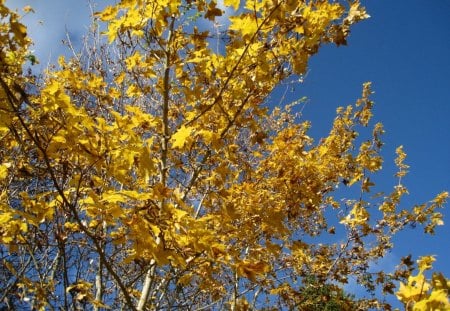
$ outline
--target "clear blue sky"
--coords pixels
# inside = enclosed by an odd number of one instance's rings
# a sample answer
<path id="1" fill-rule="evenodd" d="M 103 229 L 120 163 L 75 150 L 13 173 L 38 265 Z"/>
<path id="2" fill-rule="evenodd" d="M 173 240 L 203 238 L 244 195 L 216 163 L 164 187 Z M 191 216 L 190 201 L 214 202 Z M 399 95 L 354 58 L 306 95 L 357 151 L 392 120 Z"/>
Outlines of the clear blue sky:
<path id="1" fill-rule="evenodd" d="M 408 157 L 406 161 L 410 166 L 410 172 L 403 181 L 411 193 L 404 202 L 405 206 L 430 200 L 435 194 L 444 190 L 450 190 L 450 0 L 412 0 L 406 1 L 368 0 L 363 2 L 371 18 L 355 26 L 348 41 L 348 46 L 338 48 L 330 46 L 323 49 L 311 60 L 309 72 L 303 85 L 297 90 L 309 98 L 310 102 L 304 110 L 304 118 L 313 120 L 313 131 L 322 136 L 323 125 L 328 126 L 333 118 L 336 106 L 349 104 L 359 96 L 362 83 L 372 81 L 375 93 L 373 97 L 376 105 L 374 119 L 383 123 L 386 130 L 384 152 L 385 159 L 384 170 L 379 174 L 382 189 L 388 190 L 395 183 L 393 162 L 396 146 L 403 145 Z M 401 234 L 396 240 L 395 257 L 411 253 L 415 256 L 422 254 L 437 254 L 437 261 L 435 267 L 450 277 L 450 267 L 448 259 L 450 255 L 450 207 L 443 211 L 447 216 L 444 220 L 447 224 L 438 228 L 434 237 L 425 238 L 420 228 Z"/>
<path id="2" fill-rule="evenodd" d="M 406 161 L 410 166 L 410 172 L 404 181 L 410 192 L 402 206 L 406 207 L 428 201 L 437 193 L 450 188 L 450 0 L 417 0 L 403 1 L 381 0 L 362 0 L 371 18 L 355 26 L 348 41 L 348 46 L 338 48 L 330 46 L 323 49 L 311 60 L 309 72 L 302 87 L 297 90 L 309 98 L 309 103 L 303 111 L 305 119 L 313 119 L 313 130 L 319 137 L 324 134 L 333 117 L 336 106 L 350 104 L 359 96 L 362 83 L 371 80 L 373 84 L 375 107 L 375 120 L 383 123 L 386 130 L 384 152 L 385 161 L 383 171 L 377 175 L 377 186 L 387 192 L 395 183 L 394 175 L 395 169 L 393 162 L 396 146 L 403 145 L 408 156 Z M 408 230 L 398 235 L 394 240 L 395 245 L 394 250 L 381 265 L 388 271 L 396 265 L 402 256 L 412 254 L 414 259 L 421 255 L 434 254 L 438 257 L 434 268 L 449 277 L 450 273 L 449 256 L 450 258 L 450 205 L 443 212 L 445 225 L 437 228 L 435 237 L 424 236 L 422 228 Z"/>
<path id="3" fill-rule="evenodd" d="M 411 167 L 409 175 L 403 180 L 411 192 L 403 206 L 426 202 L 443 190 L 450 190 L 450 72 L 450 0 L 445 0 L 362 0 L 371 18 L 355 26 L 348 41 L 348 46 L 326 46 L 312 59 L 305 82 L 296 88 L 295 97 L 307 96 L 310 100 L 304 111 L 304 118 L 313 121 L 312 135 L 317 138 L 325 135 L 334 117 L 336 106 L 351 104 L 360 94 L 362 83 L 372 80 L 375 93 L 373 97 L 376 103 L 375 120 L 383 122 L 386 131 L 384 153 L 385 158 L 384 171 L 378 175 L 378 186 L 388 192 L 395 183 L 393 162 L 395 148 L 402 144 L 408 155 L 407 162 Z M 36 14 L 29 16 L 30 34 L 36 41 L 36 53 L 45 67 L 49 59 L 54 60 L 62 51 L 61 40 L 65 38 L 65 24 L 75 41 L 85 32 L 89 11 L 85 1 L 65 1 L 10 0 L 6 2 L 18 7 L 28 4 L 35 8 Z M 424 254 L 437 254 L 436 269 L 450 277 L 450 266 L 447 261 L 450 256 L 450 210 L 444 210 L 446 225 L 437 229 L 436 236 L 431 238 L 423 236 L 421 228 L 401 234 L 396 240 L 395 250 L 387 260 L 387 266 L 396 264 L 401 256 L 412 253 L 414 257 Z"/>

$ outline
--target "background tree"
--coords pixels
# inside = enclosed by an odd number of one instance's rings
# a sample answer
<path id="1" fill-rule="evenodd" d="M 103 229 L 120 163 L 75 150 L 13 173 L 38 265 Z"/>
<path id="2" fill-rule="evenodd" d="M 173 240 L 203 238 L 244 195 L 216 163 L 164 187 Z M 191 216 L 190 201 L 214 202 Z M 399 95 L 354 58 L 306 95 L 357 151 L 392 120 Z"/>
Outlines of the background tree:
<path id="1" fill-rule="evenodd" d="M 428 203 L 400 210 L 400 199 L 407 191 L 400 181 L 407 169 L 402 148 L 397 148 L 398 184 L 390 194 L 373 199 L 367 194 L 373 186 L 370 175 L 381 169 L 382 124 L 375 124 L 367 131 L 372 116 L 371 83 L 364 84 L 361 98 L 354 106 L 340 107 L 328 136 L 316 142 L 307 134 L 310 124 L 294 111 L 301 102 L 270 109 L 272 91 L 283 81 L 306 72 L 308 60 L 325 43 L 345 44 L 351 25 L 369 16 L 357 1 L 350 4 L 322 1 L 225 1 L 234 11 L 224 32 L 210 32 L 212 22 L 223 13 L 215 1 L 122 1 L 96 14 L 85 50 L 68 60 L 61 56 L 56 67 L 48 69 L 41 79 L 22 72 L 26 60 L 35 61 L 28 51 L 29 41 L 17 15 L 0 3 L 1 25 L 0 155 L 2 268 L 8 281 L 2 294 L 6 305 L 18 297 L 17 303 L 39 309 L 97 309 L 104 308 L 137 310 L 170 309 L 214 309 L 307 308 L 311 304 L 324 308 L 330 299 L 339 307 L 349 304 L 353 309 L 390 308 L 386 302 L 371 298 L 357 300 L 346 297 L 339 288 L 353 276 L 371 292 L 377 289 L 393 294 L 396 280 L 406 281 L 411 272 L 408 260 L 393 273 L 369 270 L 369 264 L 384 256 L 393 246 L 390 240 L 395 233 L 409 225 L 423 224 L 429 234 L 443 221 L 439 211 L 449 194 L 444 192 Z M 359 189 L 355 199 L 339 200 L 341 189 L 347 185 Z M 321 295 L 306 298 L 315 287 Z"/>

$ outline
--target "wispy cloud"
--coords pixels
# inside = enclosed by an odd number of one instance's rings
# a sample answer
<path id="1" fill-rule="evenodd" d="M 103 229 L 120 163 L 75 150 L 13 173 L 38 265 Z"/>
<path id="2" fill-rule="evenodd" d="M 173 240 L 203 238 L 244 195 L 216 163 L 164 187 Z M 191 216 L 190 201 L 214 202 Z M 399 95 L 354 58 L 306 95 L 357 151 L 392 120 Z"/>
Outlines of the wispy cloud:
<path id="1" fill-rule="evenodd" d="M 8 7 L 16 9 L 22 14 L 21 10 L 24 6 L 29 5 L 33 8 L 34 13 L 29 13 L 24 16 L 23 21 L 26 25 L 28 29 L 28 34 L 34 42 L 33 50 L 35 54 L 41 62 L 41 67 L 45 68 L 48 63 L 53 63 L 59 55 L 69 54 L 68 48 L 64 46 L 62 41 L 67 39 L 67 34 L 69 35 L 73 44 L 78 45 L 81 43 L 81 39 L 86 32 L 87 28 L 90 23 L 91 10 L 88 1 L 75 1 L 67 0 L 49 1 L 27 0 L 6 0 Z M 106 1 L 100 1 L 101 4 Z"/>

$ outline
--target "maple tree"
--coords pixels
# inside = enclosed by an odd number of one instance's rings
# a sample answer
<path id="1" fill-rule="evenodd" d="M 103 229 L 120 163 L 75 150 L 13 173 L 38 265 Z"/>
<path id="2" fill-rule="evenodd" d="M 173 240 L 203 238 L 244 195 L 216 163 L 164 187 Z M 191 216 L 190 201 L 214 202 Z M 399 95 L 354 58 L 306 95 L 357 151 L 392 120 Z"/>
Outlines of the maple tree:
<path id="1" fill-rule="evenodd" d="M 41 78 L 23 71 L 27 63 L 36 61 L 29 51 L 30 40 L 18 14 L 9 10 L 0 0 L 0 145 L 0 223 L 2 299 L 3 304 L 30 305 L 36 309 L 105 309 L 155 310 L 180 308 L 189 310 L 220 309 L 240 310 L 270 308 L 308 309 L 312 305 L 323 308 L 330 298 L 337 309 L 390 308 L 388 302 L 374 298 L 348 298 L 341 289 L 353 277 L 369 291 L 393 294 L 398 281 L 402 281 L 396 296 L 407 305 L 428 311 L 432 307 L 448 307 L 448 279 L 437 273 L 429 284 L 423 275 L 432 257 L 419 260 L 419 275 L 412 277 L 413 263 L 407 256 L 393 273 L 369 269 L 370 264 L 383 257 L 393 246 L 392 237 L 406 226 L 422 224 L 428 234 L 443 222 L 440 210 L 449 195 L 445 191 L 427 203 L 400 210 L 399 202 L 407 191 L 401 180 L 408 170 L 402 148 L 397 148 L 398 184 L 391 193 L 374 199 L 367 195 L 375 186 L 369 177 L 381 168 L 382 124 L 372 124 L 371 83 L 364 84 L 361 98 L 353 106 L 339 107 L 328 136 L 316 142 L 307 134 L 311 124 L 295 113 L 299 102 L 270 108 L 270 94 L 285 79 L 305 74 L 309 58 L 325 43 L 345 44 L 351 25 L 369 17 L 359 2 L 271 0 L 247 1 L 225 0 L 223 4 L 233 11 L 225 28 L 213 32 L 214 20 L 224 12 L 216 1 L 123 0 L 95 14 L 86 49 L 67 60 L 60 56 L 57 66 L 49 68 Z M 359 189 L 356 199 L 340 200 L 336 188 L 346 186 Z M 372 135 L 361 139 L 358 132 L 372 125 Z"/>

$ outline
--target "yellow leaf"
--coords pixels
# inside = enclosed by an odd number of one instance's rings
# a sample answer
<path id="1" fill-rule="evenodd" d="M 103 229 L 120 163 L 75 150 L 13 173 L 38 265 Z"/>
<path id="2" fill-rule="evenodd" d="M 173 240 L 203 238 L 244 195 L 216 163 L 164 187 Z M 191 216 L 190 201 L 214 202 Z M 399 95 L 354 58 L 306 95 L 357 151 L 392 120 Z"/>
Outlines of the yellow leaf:
<path id="1" fill-rule="evenodd" d="M 149 226 L 154 234 L 155 236 L 159 236 L 161 231 L 159 227 L 155 225 L 151 224 L 149 224 Z"/>
<path id="2" fill-rule="evenodd" d="M 439 290 L 439 289 L 443 289 L 449 292 L 450 292 L 450 279 L 446 279 L 444 275 L 441 273 L 433 273 L 432 280 L 433 288 Z"/>
<path id="3" fill-rule="evenodd" d="M 231 30 L 240 31 L 244 39 L 247 39 L 253 36 L 256 32 L 258 28 L 258 25 L 256 21 L 252 15 L 244 15 L 246 16 L 238 17 L 233 17 L 233 16 L 229 18 L 231 20 L 231 24 L 229 28 Z"/>
<path id="4" fill-rule="evenodd" d="M 144 146 L 139 158 L 139 169 L 141 173 L 145 179 L 147 181 L 154 169 L 154 162 L 153 164 L 152 158 L 150 154 L 150 150 L 148 146 Z"/>
<path id="5" fill-rule="evenodd" d="M 116 17 L 118 11 L 118 7 L 116 6 L 108 6 L 102 11 L 104 12 L 96 12 L 95 15 L 101 17 L 99 18 L 103 21 L 107 21 L 111 20 Z"/>
<path id="6" fill-rule="evenodd" d="M 347 225 L 351 226 L 349 227 L 362 226 L 367 225 L 370 216 L 366 209 L 360 204 L 355 204 L 355 205 L 347 216 L 340 221 L 340 223 Z"/>
<path id="7" fill-rule="evenodd" d="M 125 58 L 125 63 L 127 67 L 128 70 L 134 70 L 132 69 L 142 63 L 142 56 L 139 51 L 136 51 L 134 54 L 126 59 Z"/>
<path id="8" fill-rule="evenodd" d="M 22 24 L 18 22 L 11 22 L 11 29 L 14 34 L 19 40 L 23 40 L 26 37 L 27 33 L 27 28 Z"/>
<path id="9" fill-rule="evenodd" d="M 66 143 L 66 141 L 65 137 L 61 136 L 55 136 L 52 138 L 52 142 L 57 143 L 62 143 L 62 144 Z"/>
<path id="10" fill-rule="evenodd" d="M 22 10 L 26 13 L 33 12 L 31 13 L 35 13 L 34 9 L 29 5 L 26 5 Z"/>
<path id="11" fill-rule="evenodd" d="M 447 291 L 442 289 L 440 290 L 433 290 L 428 299 L 430 302 L 430 304 L 433 304 L 436 309 L 436 311 L 439 306 L 444 306 L 447 308 L 444 310 L 448 310 L 448 308 L 450 308 L 449 296 Z"/>
<path id="12" fill-rule="evenodd" d="M 127 198 L 123 195 L 119 193 L 111 193 L 109 194 L 105 194 L 102 199 L 101 202 L 110 203 L 116 203 L 118 202 L 123 203 L 127 202 L 128 198 Z"/>
<path id="13" fill-rule="evenodd" d="M 428 291 L 430 287 L 430 285 L 426 280 L 423 274 L 422 275 L 420 271 L 417 276 L 410 276 L 408 279 L 408 284 L 405 285 L 404 283 L 400 282 L 400 286 L 398 291 L 396 295 L 398 299 L 404 302 L 409 302 L 407 301 L 415 300 L 419 297 L 424 293 Z"/>
<path id="14" fill-rule="evenodd" d="M 402 282 L 400 282 L 400 284 L 398 292 L 396 294 L 397 298 L 402 301 L 405 302 L 409 301 L 414 297 L 420 294 L 421 290 L 417 288 L 412 286 L 406 285 Z"/>
<path id="15" fill-rule="evenodd" d="M 173 134 L 171 138 L 172 146 L 174 148 L 181 148 L 185 145 L 186 141 L 193 131 L 193 128 L 191 127 L 182 126 L 177 132 Z"/>
<path id="16" fill-rule="evenodd" d="M 420 258 L 417 261 L 419 269 L 419 270 L 423 272 L 423 271 L 428 270 L 432 268 L 432 264 L 435 260 L 434 256 L 424 256 Z"/>
<path id="17" fill-rule="evenodd" d="M 364 7 L 361 7 L 360 2 L 356 1 L 351 4 L 351 6 L 348 15 L 345 20 L 349 22 L 349 23 L 353 23 L 366 19 L 370 17 L 367 13 Z"/>
<path id="18" fill-rule="evenodd" d="M 1 180 L 5 179 L 8 175 L 8 168 L 12 165 L 9 163 L 4 163 L 0 165 L 0 180 Z"/>
<path id="19" fill-rule="evenodd" d="M 221 147 L 220 140 L 220 136 L 219 134 L 212 131 L 206 130 L 201 130 L 197 133 L 199 134 L 204 138 L 205 142 L 205 143 L 210 144 L 215 149 L 219 149 L 217 148 Z"/>
<path id="20" fill-rule="evenodd" d="M 240 5 L 240 0 L 225 0 L 224 2 L 225 6 L 231 6 L 235 9 L 233 10 L 238 10 Z"/>
<path id="21" fill-rule="evenodd" d="M 124 215 L 124 211 L 119 207 L 121 206 L 113 205 L 108 209 L 108 213 L 114 218 L 118 218 L 123 215 Z"/>
<path id="22" fill-rule="evenodd" d="M 269 271 L 269 267 L 266 263 L 262 262 L 251 262 L 243 261 L 237 265 L 237 271 L 240 276 L 243 276 L 255 282 L 257 274 L 258 275 L 262 275 Z"/>
<path id="23" fill-rule="evenodd" d="M 60 90 L 60 85 L 57 81 L 53 81 L 47 85 L 46 88 L 45 88 L 48 93 L 49 94 L 53 95 L 56 94 L 57 91 Z"/>
<path id="24" fill-rule="evenodd" d="M 179 279 L 177 283 L 177 284 L 182 285 L 188 285 L 191 281 L 193 277 L 194 276 L 190 273 L 186 274 L 185 274 L 181 277 Z"/>
<path id="25" fill-rule="evenodd" d="M 7 212 L 8 213 L 4 213 L 0 214 L 0 224 L 4 225 L 9 223 L 12 218 L 13 218 L 11 213 Z"/>
<path id="26" fill-rule="evenodd" d="M 137 97 L 141 95 L 141 93 L 139 89 L 136 85 L 132 84 L 127 88 L 126 95 L 130 97 Z"/>

